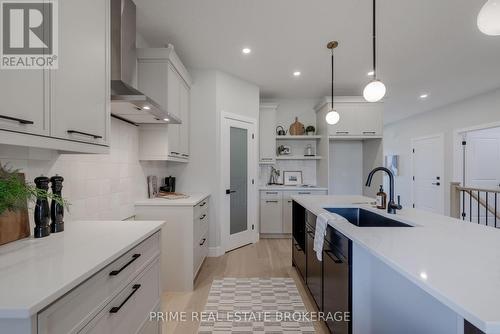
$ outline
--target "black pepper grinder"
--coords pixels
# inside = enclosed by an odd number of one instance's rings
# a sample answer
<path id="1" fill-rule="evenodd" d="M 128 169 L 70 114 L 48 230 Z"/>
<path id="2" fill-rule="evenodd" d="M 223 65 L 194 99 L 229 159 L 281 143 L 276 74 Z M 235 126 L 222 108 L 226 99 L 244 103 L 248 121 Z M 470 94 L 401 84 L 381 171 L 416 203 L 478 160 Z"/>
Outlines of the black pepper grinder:
<path id="1" fill-rule="evenodd" d="M 49 227 L 50 219 L 50 214 L 49 205 L 48 201 L 47 196 L 40 195 L 37 197 L 34 215 L 35 226 L 34 231 L 34 238 L 41 238 L 50 235 L 50 225 Z M 34 181 L 37 188 L 46 192 L 48 191 L 49 187 L 49 177 L 41 176 L 34 179 Z"/>
<path id="2" fill-rule="evenodd" d="M 55 233 L 64 231 L 64 220 L 63 222 L 64 214 L 64 209 L 63 204 L 52 199 L 51 204 L 51 219 L 50 232 Z M 51 186 L 53 195 L 58 197 L 58 198 L 62 199 L 62 192 L 64 177 L 56 175 L 50 178 Z"/>

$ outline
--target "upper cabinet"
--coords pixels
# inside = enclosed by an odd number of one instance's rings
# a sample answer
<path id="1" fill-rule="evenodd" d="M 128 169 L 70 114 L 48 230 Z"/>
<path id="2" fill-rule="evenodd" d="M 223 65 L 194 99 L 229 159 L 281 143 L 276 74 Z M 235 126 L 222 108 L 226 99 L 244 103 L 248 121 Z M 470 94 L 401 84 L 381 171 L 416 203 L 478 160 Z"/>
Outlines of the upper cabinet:
<path id="1" fill-rule="evenodd" d="M 383 133 L 383 103 L 371 103 L 364 101 L 362 97 L 339 97 L 335 99 L 335 108 L 340 116 L 340 121 L 334 125 L 327 125 L 329 138 L 355 137 L 357 138 L 374 137 L 382 137 Z M 326 98 L 316 107 L 316 111 L 326 111 L 331 105 L 331 98 Z"/>
<path id="2" fill-rule="evenodd" d="M 155 126 L 155 135 L 153 136 L 146 131 L 141 131 L 140 142 L 140 160 L 165 160 L 183 162 L 189 162 L 190 89 L 191 83 L 191 78 L 188 72 L 176 54 L 173 46 L 169 44 L 168 48 L 158 48 L 138 49 L 138 88 L 158 103 L 170 113 L 181 120 L 182 124 L 167 124 Z"/>
<path id="3" fill-rule="evenodd" d="M 276 133 L 277 115 L 277 111 L 278 105 L 274 104 L 270 104 L 266 103 L 260 105 L 259 123 L 259 129 L 260 133 L 259 140 L 260 145 L 259 158 L 259 164 L 274 164 L 276 161 Z"/>
<path id="4" fill-rule="evenodd" d="M 109 144 L 110 105 L 109 45 L 110 17 L 110 0 L 66 0 L 58 2 L 58 26 L 56 26 L 58 35 L 58 69 L 22 69 L 0 70 L 0 89 L 2 93 L 0 111 L 0 143 L 7 144 L 48 148 L 74 152 L 97 153 L 107 153 Z M 92 18 L 92 25 L 88 24 L 88 18 Z"/>

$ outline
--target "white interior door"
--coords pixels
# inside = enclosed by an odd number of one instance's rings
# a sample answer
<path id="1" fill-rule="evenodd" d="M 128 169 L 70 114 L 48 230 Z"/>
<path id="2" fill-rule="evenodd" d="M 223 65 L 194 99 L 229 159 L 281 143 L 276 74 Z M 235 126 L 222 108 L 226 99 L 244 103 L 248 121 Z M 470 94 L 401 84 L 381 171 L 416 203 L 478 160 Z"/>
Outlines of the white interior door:
<path id="1" fill-rule="evenodd" d="M 444 172 L 444 138 L 442 134 L 423 138 L 417 138 L 412 140 L 413 152 L 413 202 L 415 208 L 441 214 L 444 214 L 444 186 L 443 182 Z"/>
<path id="2" fill-rule="evenodd" d="M 221 134 L 222 144 L 222 174 L 224 197 L 222 206 L 224 249 L 227 251 L 249 244 L 255 241 L 256 221 L 256 197 L 254 180 L 256 175 L 255 122 L 239 119 L 236 117 L 224 116 L 222 122 Z"/>
<path id="3" fill-rule="evenodd" d="M 496 190 L 500 190 L 500 128 L 490 128 L 481 130 L 468 132 L 466 135 L 465 158 L 465 186 L 475 188 Z M 471 199 L 467 195 L 464 202 L 464 211 L 466 214 L 466 219 L 471 219 L 477 223 L 479 215 L 481 223 L 486 223 L 486 209 L 480 205 L 478 210 L 477 200 L 473 199 L 471 207 Z M 495 208 L 495 200 L 494 193 L 489 193 L 488 198 L 488 204 L 491 208 Z M 486 204 L 486 192 L 480 192 L 479 196 Z M 494 221 L 493 213 L 489 213 L 488 218 L 488 225 Z"/>

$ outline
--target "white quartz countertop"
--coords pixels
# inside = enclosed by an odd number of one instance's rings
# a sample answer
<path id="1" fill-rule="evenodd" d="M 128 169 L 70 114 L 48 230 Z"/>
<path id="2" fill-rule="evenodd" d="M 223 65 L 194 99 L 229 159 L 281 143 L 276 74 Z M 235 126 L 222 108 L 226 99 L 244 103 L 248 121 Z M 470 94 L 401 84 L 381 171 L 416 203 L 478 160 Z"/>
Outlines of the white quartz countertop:
<path id="1" fill-rule="evenodd" d="M 198 194 L 185 194 L 190 197 L 181 199 L 169 199 L 161 198 L 147 199 L 136 201 L 135 204 L 137 206 L 194 206 L 211 195 L 208 193 L 200 193 Z"/>
<path id="2" fill-rule="evenodd" d="M 259 189 L 262 191 L 327 191 L 328 189 L 323 187 L 309 186 L 294 186 L 274 185 L 268 185 L 264 186 L 261 186 Z"/>
<path id="3" fill-rule="evenodd" d="M 28 238 L 0 246 L 0 318 L 27 318 L 38 312 L 74 288 L 144 240 L 158 231 L 164 223 L 159 221 L 76 221 L 65 224 L 65 231 L 41 239 Z"/>
<path id="4" fill-rule="evenodd" d="M 312 196 L 293 196 L 294 200 L 316 215 L 327 211 L 323 208 L 334 207 L 360 207 L 414 226 L 413 228 L 357 227 L 336 214 L 330 213 L 329 225 L 338 230 L 354 242 L 365 248 L 375 256 L 477 327 L 487 333 L 500 333 L 500 230 L 414 209 L 404 209 L 393 215 L 361 203 L 373 201 L 372 199 L 359 196 Z"/>

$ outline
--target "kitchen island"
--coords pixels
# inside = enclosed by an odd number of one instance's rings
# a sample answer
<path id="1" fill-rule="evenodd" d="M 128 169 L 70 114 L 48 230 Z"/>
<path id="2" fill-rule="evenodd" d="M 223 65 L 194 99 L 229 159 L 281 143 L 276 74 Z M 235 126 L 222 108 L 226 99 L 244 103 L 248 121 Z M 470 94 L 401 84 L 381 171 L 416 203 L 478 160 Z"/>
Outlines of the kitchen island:
<path id="1" fill-rule="evenodd" d="M 464 333 L 464 322 L 466 333 L 480 333 L 477 329 L 487 333 L 500 333 L 500 230 L 413 209 L 404 209 L 393 215 L 369 205 L 372 199 L 360 196 L 294 196 L 294 258 L 294 262 L 314 297 L 314 291 L 318 297 L 316 301 L 320 310 L 329 300 L 331 296 L 317 292 L 318 281 L 327 271 L 321 267 L 326 267 L 325 256 L 322 265 L 318 265 L 310 254 L 304 257 L 309 263 L 301 268 L 301 256 L 297 249 L 310 248 L 301 239 L 302 230 L 300 226 L 301 220 L 307 220 L 306 224 L 315 225 L 315 217 L 323 213 L 327 214 L 329 228 L 349 240 L 349 246 L 344 253 L 348 253 L 349 271 L 349 309 L 352 313 L 351 333 Z M 360 227 L 351 223 L 342 216 L 328 211 L 324 208 L 360 208 L 405 224 L 411 227 Z M 309 218 L 302 218 L 302 212 Z M 316 272 L 308 272 L 316 268 Z"/>
<path id="2" fill-rule="evenodd" d="M 39 239 L 27 238 L 0 247 L 0 332 L 14 334 L 59 334 L 80 332 L 91 333 L 134 333 L 138 332 L 159 333 L 158 324 L 147 321 L 150 311 L 158 310 L 160 301 L 159 262 L 160 251 L 159 244 L 159 231 L 164 222 L 158 221 L 74 221 L 66 224 L 66 231 Z"/>

